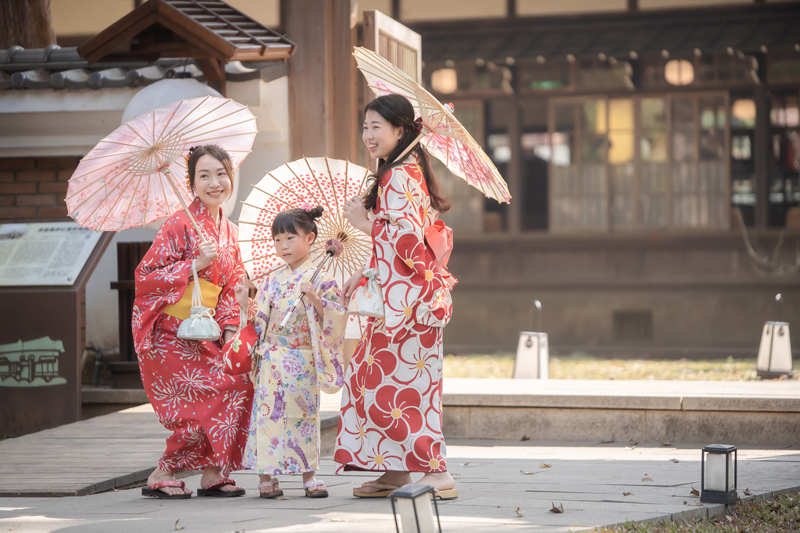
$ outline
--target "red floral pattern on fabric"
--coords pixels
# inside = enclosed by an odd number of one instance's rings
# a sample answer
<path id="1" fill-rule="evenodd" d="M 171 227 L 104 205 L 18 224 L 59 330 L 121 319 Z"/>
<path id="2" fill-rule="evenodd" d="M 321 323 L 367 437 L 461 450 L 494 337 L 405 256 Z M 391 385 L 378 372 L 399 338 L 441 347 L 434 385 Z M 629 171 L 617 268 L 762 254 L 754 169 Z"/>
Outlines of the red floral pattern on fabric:
<path id="1" fill-rule="evenodd" d="M 133 312 L 132 329 L 144 388 L 161 423 L 174 434 L 167 438 L 167 448 L 159 462 L 159 467 L 164 470 L 198 470 L 210 466 L 219 466 L 225 475 L 242 467 L 242 456 L 252 404 L 253 388 L 247 375 L 226 375 L 220 341 L 189 341 L 176 338 L 181 319 L 162 313 L 165 307 L 180 300 L 192 278 L 191 262 L 197 255 L 198 237 L 187 215 L 182 210 L 172 216 L 162 225 L 152 245 L 135 272 L 136 295 Z M 221 287 L 215 317 L 222 331 L 228 325 L 239 326 L 239 307 L 235 300 L 234 288 L 244 272 L 237 243 L 237 228 L 223 216 L 218 231 L 215 222 L 198 198 L 189 207 L 205 235 L 217 244 L 218 257 L 211 266 L 198 272 L 198 276 Z"/>
<path id="2" fill-rule="evenodd" d="M 438 221 L 438 213 L 432 208 L 424 179 L 414 157 L 410 157 L 381 178 L 372 234 L 373 246 L 371 266 L 378 269 L 385 305 L 386 319 L 368 319 L 365 333 L 352 358 L 346 374 L 334 460 L 340 464 L 337 470 L 406 470 L 418 472 L 446 471 L 446 448 L 442 434 L 441 397 L 442 373 L 442 331 L 452 315 L 451 289 L 457 282 L 445 268 L 437 268 L 435 255 L 425 242 L 425 231 Z"/>

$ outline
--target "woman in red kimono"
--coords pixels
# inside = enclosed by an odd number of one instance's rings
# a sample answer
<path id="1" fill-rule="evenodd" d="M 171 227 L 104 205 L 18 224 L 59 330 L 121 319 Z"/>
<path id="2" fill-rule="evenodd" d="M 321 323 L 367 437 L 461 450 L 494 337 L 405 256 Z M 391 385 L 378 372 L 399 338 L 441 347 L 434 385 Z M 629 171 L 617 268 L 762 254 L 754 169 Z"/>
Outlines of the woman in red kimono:
<path id="1" fill-rule="evenodd" d="M 452 313 L 450 290 L 456 283 L 445 267 L 452 246 L 449 230 L 437 217 L 449 209 L 449 202 L 441 195 L 427 156 L 418 143 L 401 161 L 394 162 L 419 134 L 422 124 L 414 122 L 414 111 L 409 101 L 400 95 L 386 95 L 373 100 L 366 108 L 363 139 L 372 156 L 380 161 L 376 176 L 363 202 L 357 198 L 346 203 L 344 214 L 353 226 L 372 236 L 373 251 L 369 267 L 377 270 L 383 297 L 385 318 L 369 318 L 367 328 L 352 358 L 346 374 L 334 460 L 341 464 L 339 470 L 365 470 L 385 472 L 381 477 L 354 489 L 354 495 L 360 497 L 385 497 L 395 489 L 411 482 L 411 472 L 425 473 L 419 482 L 435 487 L 438 498 L 449 499 L 457 497 L 453 479 L 447 471 L 446 448 L 442 432 L 442 332 Z M 362 268 L 343 286 L 348 299 L 365 272 Z M 370 222 L 365 208 L 372 210 L 375 220 Z"/>
<path id="2" fill-rule="evenodd" d="M 236 289 L 242 291 L 245 273 L 237 243 L 238 229 L 222 213 L 221 206 L 231 194 L 233 171 L 230 156 L 217 145 L 194 147 L 188 159 L 189 184 L 196 197 L 189 208 L 208 241 L 202 243 L 186 213 L 181 211 L 171 216 L 161 227 L 151 247 L 137 268 L 135 277 L 136 289 L 132 326 L 144 388 L 161 423 L 173 433 L 167 440 L 167 448 L 142 495 L 168 499 L 188 499 L 192 492 L 173 477 L 176 470 L 203 470 L 199 496 L 242 496 L 245 491 L 228 478 L 230 471 L 240 469 L 252 404 L 253 387 L 246 376 L 225 374 L 221 347 L 239 327 L 239 308 L 235 298 Z M 214 317 L 223 333 L 220 341 L 196 341 L 179 339 L 176 334 L 181 321 L 189 317 L 193 282 L 192 265 L 193 260 L 197 269 L 204 306 L 215 309 Z"/>

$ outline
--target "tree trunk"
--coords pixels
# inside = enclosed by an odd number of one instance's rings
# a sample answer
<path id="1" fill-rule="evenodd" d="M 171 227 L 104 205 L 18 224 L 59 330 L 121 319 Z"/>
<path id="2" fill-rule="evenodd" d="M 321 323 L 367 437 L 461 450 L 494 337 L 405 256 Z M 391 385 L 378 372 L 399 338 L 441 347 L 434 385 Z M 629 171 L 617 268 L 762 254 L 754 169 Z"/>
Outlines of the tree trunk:
<path id="1" fill-rule="evenodd" d="M 0 5 L 0 49 L 7 49 L 14 45 L 18 45 L 24 48 L 43 48 L 56 42 L 51 18 L 50 5 L 50 0 L 1 0 Z"/>

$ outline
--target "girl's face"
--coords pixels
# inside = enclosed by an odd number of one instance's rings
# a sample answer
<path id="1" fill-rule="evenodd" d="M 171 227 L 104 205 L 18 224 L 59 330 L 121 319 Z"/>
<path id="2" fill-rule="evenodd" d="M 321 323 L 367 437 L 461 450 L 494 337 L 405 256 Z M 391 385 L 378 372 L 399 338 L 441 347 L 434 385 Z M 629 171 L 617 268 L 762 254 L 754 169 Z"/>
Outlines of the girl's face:
<path id="1" fill-rule="evenodd" d="M 369 109 L 366 113 L 362 138 L 372 157 L 376 159 L 386 159 L 398 144 L 403 135 L 403 127 L 395 127 L 377 112 Z"/>
<path id="2" fill-rule="evenodd" d="M 231 181 L 222 162 L 207 154 L 200 157 L 196 164 L 195 170 L 194 189 L 195 193 L 212 213 L 217 212 L 222 204 L 226 201 L 231 193 L 232 187 Z"/>
<path id="3" fill-rule="evenodd" d="M 277 254 L 294 269 L 302 265 L 308 259 L 310 248 L 315 239 L 314 232 L 304 233 L 300 232 L 296 234 L 286 232 L 277 234 L 273 238 Z"/>

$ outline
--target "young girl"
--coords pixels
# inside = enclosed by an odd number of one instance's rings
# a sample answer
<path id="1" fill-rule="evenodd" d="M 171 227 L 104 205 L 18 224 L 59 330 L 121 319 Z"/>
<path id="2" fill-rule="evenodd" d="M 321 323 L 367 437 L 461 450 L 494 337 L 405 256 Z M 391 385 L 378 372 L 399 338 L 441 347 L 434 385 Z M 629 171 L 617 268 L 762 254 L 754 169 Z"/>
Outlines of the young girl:
<path id="1" fill-rule="evenodd" d="M 252 413 L 243 464 L 259 473 L 261 498 L 274 498 L 283 495 L 276 475 L 302 473 L 306 497 L 328 497 L 326 485 L 314 477 L 319 465 L 319 391 L 335 394 L 343 385 L 342 347 L 347 315 L 337 283 L 327 272 L 320 272 L 312 285 L 309 281 L 315 271 L 309 256 L 310 248 L 317 236 L 316 219 L 322 215 L 323 207 L 308 210 L 290 209 L 277 214 L 271 230 L 277 253 L 288 264 L 270 275 L 261 285 L 255 300 L 257 311 L 253 320 L 242 333 L 242 338 L 258 335 L 253 352 L 256 358 L 253 364 L 255 391 Z M 237 290 L 237 296 L 243 316 L 248 316 L 248 300 L 245 290 Z M 303 295 L 303 299 L 282 331 L 279 327 L 290 308 Z"/>

